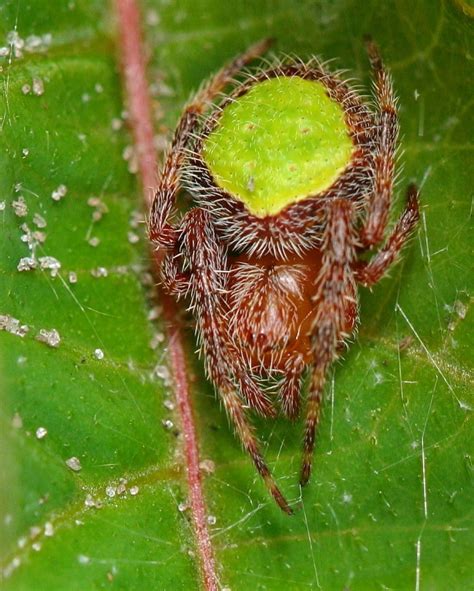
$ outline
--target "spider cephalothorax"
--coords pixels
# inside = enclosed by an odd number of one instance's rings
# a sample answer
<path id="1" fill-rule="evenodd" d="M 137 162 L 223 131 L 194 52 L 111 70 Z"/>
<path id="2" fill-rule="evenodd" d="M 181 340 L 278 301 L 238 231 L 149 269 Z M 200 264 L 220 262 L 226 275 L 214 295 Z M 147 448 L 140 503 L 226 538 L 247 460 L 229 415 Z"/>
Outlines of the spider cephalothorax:
<path id="1" fill-rule="evenodd" d="M 384 239 L 391 205 L 398 126 L 396 103 L 391 82 L 374 43 L 368 41 L 368 52 L 374 75 L 375 106 L 372 110 L 344 80 L 315 58 L 307 62 L 291 59 L 276 63 L 254 74 L 241 72 L 242 68 L 268 48 L 266 40 L 250 48 L 214 76 L 184 109 L 166 159 L 150 215 L 149 235 L 156 248 L 165 252 L 161 267 L 164 287 L 171 295 L 189 296 L 209 378 L 214 384 L 242 442 L 279 506 L 289 514 L 292 510 L 274 482 L 247 416 L 249 408 L 266 416 L 275 416 L 277 401 L 286 416 L 294 419 L 300 411 L 300 389 L 305 369 L 309 369 L 301 485 L 309 480 L 316 430 L 327 371 L 356 325 L 358 316 L 357 285 L 374 286 L 394 262 L 418 221 L 418 192 L 410 185 L 405 208 L 382 248 L 367 261 L 359 257 Z M 193 196 L 197 205 L 175 224 L 170 223 L 178 191 L 183 187 Z M 217 102 L 222 90 L 231 85 L 234 91 Z M 278 383 L 278 392 L 264 385 L 273 381 Z M 242 73 L 240 83 L 233 78 Z"/>

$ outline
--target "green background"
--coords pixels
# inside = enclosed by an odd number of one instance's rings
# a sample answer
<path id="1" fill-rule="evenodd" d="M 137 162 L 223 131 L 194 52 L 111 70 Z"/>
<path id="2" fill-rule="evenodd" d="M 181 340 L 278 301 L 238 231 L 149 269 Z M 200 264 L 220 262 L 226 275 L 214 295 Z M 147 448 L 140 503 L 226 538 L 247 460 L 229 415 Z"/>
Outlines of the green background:
<path id="1" fill-rule="evenodd" d="M 204 488 L 221 587 L 233 589 L 422 590 L 468 589 L 472 582 L 472 384 L 468 366 L 472 357 L 472 234 L 472 58 L 474 54 L 471 4 L 462 1 L 354 0 L 246 2 L 166 0 L 143 2 L 144 28 L 150 59 L 149 75 L 160 143 L 169 137 L 184 102 L 211 72 L 255 40 L 270 35 L 279 40 L 275 51 L 333 58 L 368 88 L 371 79 L 361 36 L 370 32 L 379 43 L 399 94 L 402 135 L 400 196 L 411 179 L 422 186 L 422 216 L 418 234 L 389 278 L 361 296 L 361 324 L 356 340 L 329 381 L 312 482 L 303 493 L 303 509 L 290 519 L 276 508 L 235 439 L 194 354 L 191 322 L 184 316 L 189 372 L 202 458 L 215 462 L 215 472 L 205 477 Z M 182 510 L 187 494 L 178 416 L 169 407 L 174 395 L 168 379 L 165 329 L 147 277 L 149 257 L 143 229 L 130 226 L 141 206 L 140 185 L 125 157 L 132 140 L 125 126 L 115 131 L 124 109 L 118 62 L 119 42 L 111 4 L 91 0 L 4 0 L 0 6 L 0 47 L 7 46 L 7 33 L 16 28 L 20 36 L 52 34 L 47 50 L 0 58 L 0 200 L 6 207 L 0 214 L 0 314 L 10 314 L 31 329 L 24 338 L 0 331 L 1 565 L 6 590 L 196 589 L 201 587 L 189 511 Z M 297 501 L 301 424 L 258 421 L 269 461 L 285 494 Z M 36 249 L 38 256 L 55 256 L 62 264 L 59 277 L 40 270 L 18 273 L 17 263 L 30 252 L 21 238 L 23 222 L 33 229 L 35 212 L 46 218 L 46 241 Z M 38 330 L 56 328 L 63 339 L 56 350 L 35 339 Z M 109 208 L 100 221 L 92 222 L 93 208 L 86 203 L 94 195 Z M 44 95 L 24 94 L 21 88 L 36 76 L 44 82 Z M 29 208 L 26 218 L 16 217 L 10 204 L 22 194 Z M 126 493 L 109 498 L 105 488 L 117 486 L 126 478 Z M 64 463 L 72 455 L 80 459 L 82 470 L 74 473 Z M 68 194 L 58 203 L 50 195 L 62 183 Z M 90 275 L 100 266 L 108 270 L 107 278 Z M 34 436 L 38 426 L 49 430 L 44 440 Z M 69 271 L 77 272 L 77 284 L 68 283 Z M 43 534 L 47 522 L 52 524 L 54 536 Z M 141 236 L 138 243 L 130 243 L 129 231 Z M 101 240 L 95 248 L 86 241 L 93 236 Z M 104 360 L 93 356 L 96 348 L 104 350 Z M 162 420 L 174 422 L 172 429 L 163 429 Z M 86 497 L 101 507 L 86 507 Z"/>

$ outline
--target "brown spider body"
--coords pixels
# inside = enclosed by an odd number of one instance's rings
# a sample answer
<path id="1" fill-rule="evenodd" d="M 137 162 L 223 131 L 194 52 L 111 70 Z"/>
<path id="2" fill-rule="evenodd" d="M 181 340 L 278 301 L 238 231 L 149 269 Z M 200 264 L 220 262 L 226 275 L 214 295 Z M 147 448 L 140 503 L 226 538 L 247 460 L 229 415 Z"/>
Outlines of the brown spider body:
<path id="1" fill-rule="evenodd" d="M 315 286 L 321 271 L 322 261 L 322 250 L 316 247 L 300 255 L 289 255 L 283 260 L 267 255 L 261 257 L 245 255 L 230 258 L 230 271 L 227 300 L 229 334 L 233 343 L 248 359 L 248 365 L 256 374 L 260 372 L 262 376 L 269 375 L 274 371 L 286 373 L 289 364 L 298 357 L 305 365 L 311 362 L 312 349 L 310 334 L 318 313 L 318 302 L 315 298 Z M 357 315 L 354 290 L 354 302 L 348 302 L 344 312 L 345 318 L 344 333 L 351 334 Z"/>
<path id="2" fill-rule="evenodd" d="M 370 286 L 378 282 L 397 257 L 418 221 L 418 193 L 414 186 L 409 187 L 407 205 L 383 247 L 367 261 L 358 259 L 360 254 L 379 244 L 385 234 L 391 202 L 398 126 L 395 100 L 390 78 L 372 41 L 367 44 L 375 79 L 376 108 L 374 113 L 349 85 L 315 59 L 305 63 L 294 60 L 246 77 L 217 107 L 212 101 L 244 66 L 268 48 L 265 41 L 249 49 L 210 80 L 184 110 L 162 172 L 160 183 L 151 211 L 149 230 L 152 242 L 166 253 L 162 263 L 162 276 L 165 289 L 178 297 L 188 295 L 196 319 L 198 336 L 203 350 L 207 373 L 216 388 L 242 442 L 279 506 L 288 513 L 292 512 L 265 463 L 246 413 L 249 408 L 269 417 L 276 415 L 276 399 L 260 379 L 277 381 L 280 407 L 289 418 L 295 418 L 300 411 L 301 385 L 305 369 L 310 368 L 309 389 L 306 400 L 306 417 L 301 485 L 308 482 L 326 374 L 358 321 L 357 284 Z M 203 154 L 205 143 L 217 127 L 226 108 L 264 81 L 284 77 L 295 77 L 321 83 L 328 98 L 342 106 L 351 148 L 351 159 L 332 184 L 318 193 L 299 196 L 275 214 L 254 212 L 217 182 Z M 189 191 L 197 203 L 177 225 L 168 221 L 181 185 Z M 212 114 L 202 118 L 208 108 Z"/>

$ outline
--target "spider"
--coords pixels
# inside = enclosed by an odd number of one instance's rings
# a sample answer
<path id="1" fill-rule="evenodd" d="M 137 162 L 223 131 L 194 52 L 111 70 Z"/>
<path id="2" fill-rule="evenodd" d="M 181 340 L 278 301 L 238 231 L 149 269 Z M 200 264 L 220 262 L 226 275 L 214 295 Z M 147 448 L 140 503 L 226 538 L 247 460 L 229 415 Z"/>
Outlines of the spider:
<path id="1" fill-rule="evenodd" d="M 357 285 L 372 287 L 393 264 L 419 221 L 418 188 L 409 185 L 405 208 L 381 248 L 371 256 L 366 253 L 383 242 L 392 201 L 398 128 L 396 101 L 391 80 L 375 43 L 367 38 L 367 49 L 374 79 L 374 106 L 369 106 L 343 78 L 314 57 L 306 62 L 292 58 L 269 63 L 255 74 L 242 69 L 269 49 L 270 40 L 259 41 L 216 73 L 184 108 L 163 166 L 149 218 L 149 237 L 161 258 L 161 276 L 165 290 L 176 297 L 188 296 L 194 316 L 207 374 L 217 391 L 238 436 L 279 507 L 289 515 L 293 512 L 267 466 L 249 417 L 249 410 L 270 417 L 276 416 L 276 404 L 290 420 L 299 416 L 303 378 L 309 371 L 300 484 L 305 485 L 309 480 L 326 375 L 358 323 Z M 182 187 L 194 198 L 195 206 L 179 218 L 175 201 Z"/>

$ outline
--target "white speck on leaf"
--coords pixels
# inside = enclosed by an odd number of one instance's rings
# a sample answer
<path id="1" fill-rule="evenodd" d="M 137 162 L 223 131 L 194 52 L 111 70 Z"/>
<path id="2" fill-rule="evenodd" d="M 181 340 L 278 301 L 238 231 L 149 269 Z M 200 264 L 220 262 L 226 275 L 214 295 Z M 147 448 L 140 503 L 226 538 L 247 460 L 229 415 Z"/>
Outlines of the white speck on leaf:
<path id="1" fill-rule="evenodd" d="M 32 86 L 33 94 L 37 96 L 40 96 L 44 94 L 44 83 L 42 79 L 37 77 L 34 77 Z"/>
<path id="2" fill-rule="evenodd" d="M 131 231 L 127 233 L 127 235 L 129 243 L 134 244 L 138 243 L 140 239 L 139 235 Z"/>
<path id="3" fill-rule="evenodd" d="M 217 520 L 216 516 L 212 515 L 208 515 L 207 519 L 207 523 L 210 525 L 215 525 L 217 521 Z"/>
<path id="4" fill-rule="evenodd" d="M 33 270 L 37 268 L 38 264 L 37 260 L 33 257 L 24 257 L 19 260 L 19 261 L 17 265 L 17 270 L 20 272 L 28 271 Z"/>
<path id="5" fill-rule="evenodd" d="M 22 338 L 26 335 L 30 328 L 26 325 L 21 325 L 19 320 L 9 315 L 0 315 L 0 331 L 2 330 L 11 334 L 13 334 Z"/>
<path id="6" fill-rule="evenodd" d="M 51 194 L 51 196 L 54 201 L 59 201 L 66 195 L 68 190 L 66 186 L 64 184 L 60 184 Z"/>
<path id="7" fill-rule="evenodd" d="M 45 438 L 48 433 L 47 429 L 43 427 L 38 427 L 36 430 L 36 438 L 40 440 L 44 438 Z"/>
<path id="8" fill-rule="evenodd" d="M 23 422 L 21 417 L 18 412 L 13 415 L 12 422 L 12 427 L 16 429 L 19 429 L 23 427 Z"/>
<path id="9" fill-rule="evenodd" d="M 55 277 L 61 267 L 61 263 L 54 257 L 50 256 L 47 256 L 38 258 L 40 265 L 41 270 L 51 270 L 51 277 Z"/>
<path id="10" fill-rule="evenodd" d="M 12 202 L 12 206 L 15 214 L 19 217 L 25 217 L 28 213 L 28 207 L 23 196 L 20 195 L 16 200 Z"/>
<path id="11" fill-rule="evenodd" d="M 69 458 L 65 461 L 66 465 L 72 470 L 77 472 L 81 470 L 82 468 L 79 458 L 78 458 L 74 456 L 70 458 Z"/>
<path id="12" fill-rule="evenodd" d="M 108 277 L 108 270 L 104 267 L 98 267 L 96 268 L 91 270 L 91 275 L 96 278 Z"/>
<path id="13" fill-rule="evenodd" d="M 33 217 L 33 223 L 39 228 L 45 228 L 47 225 L 47 223 L 44 217 L 37 213 L 35 213 Z"/>
<path id="14" fill-rule="evenodd" d="M 59 346 L 61 339 L 59 334 L 56 329 L 46 330 L 48 329 L 40 329 L 39 333 L 36 337 L 36 341 L 37 340 L 44 343 L 50 347 L 55 348 Z"/>
<path id="15" fill-rule="evenodd" d="M 97 247 L 100 243 L 100 239 L 97 237 L 93 237 L 88 240 L 89 245 L 93 247 Z"/>

